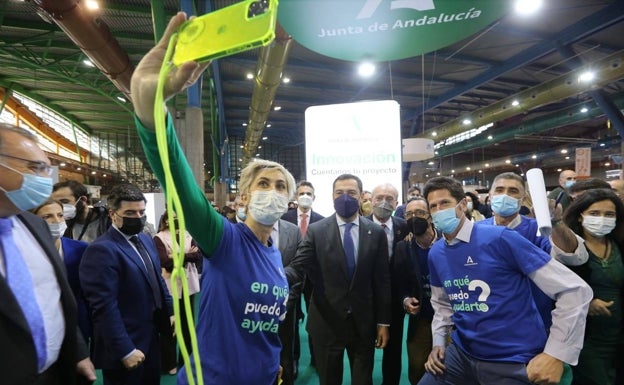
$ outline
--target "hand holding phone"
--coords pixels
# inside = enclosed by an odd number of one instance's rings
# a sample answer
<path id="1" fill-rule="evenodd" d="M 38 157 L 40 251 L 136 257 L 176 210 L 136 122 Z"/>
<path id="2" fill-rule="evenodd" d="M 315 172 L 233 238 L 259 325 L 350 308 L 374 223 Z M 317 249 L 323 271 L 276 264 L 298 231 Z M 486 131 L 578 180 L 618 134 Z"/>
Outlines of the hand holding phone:
<path id="1" fill-rule="evenodd" d="M 275 28 L 277 16 L 277 0 L 246 0 L 201 16 L 186 22 L 179 28 L 177 41 L 172 61 L 177 66 L 189 61 L 195 61 L 201 63 L 227 56 L 240 52 L 269 44 L 275 38 Z"/>

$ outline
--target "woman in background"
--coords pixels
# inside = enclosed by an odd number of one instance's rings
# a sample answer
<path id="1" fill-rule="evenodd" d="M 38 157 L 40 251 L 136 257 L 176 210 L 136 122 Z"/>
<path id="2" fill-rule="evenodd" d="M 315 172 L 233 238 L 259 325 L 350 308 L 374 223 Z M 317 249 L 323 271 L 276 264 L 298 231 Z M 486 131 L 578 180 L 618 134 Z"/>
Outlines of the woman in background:
<path id="1" fill-rule="evenodd" d="M 589 307 L 584 343 L 577 366 L 573 368 L 574 385 L 615 385 L 616 368 L 622 368 L 622 350 L 624 346 L 623 317 L 624 265 L 622 257 L 621 248 L 624 239 L 624 204 L 611 189 L 591 189 L 573 201 L 564 214 L 563 220 L 568 227 L 583 238 L 590 257 L 586 264 L 571 268 L 589 284 L 594 292 L 594 297 Z"/>
<path id="2" fill-rule="evenodd" d="M 67 228 L 63 212 L 63 204 L 59 201 L 48 199 L 45 203 L 29 211 L 42 218 L 47 224 L 55 243 L 55 245 L 65 264 L 69 283 L 77 303 L 78 315 L 78 325 L 83 335 L 85 342 L 88 343 L 91 333 L 91 329 L 90 320 L 87 307 L 82 295 L 79 278 L 79 265 L 88 243 L 76 240 L 62 236 Z"/>
<path id="3" fill-rule="evenodd" d="M 171 284 L 171 273 L 174 267 L 173 254 L 173 241 L 179 246 L 180 238 L 179 228 L 177 231 L 174 238 L 172 238 L 167 212 L 161 216 L 159 223 L 159 230 L 153 239 L 158 252 L 161 265 L 162 275 L 172 296 L 174 295 Z M 184 268 L 189 291 L 189 296 L 193 318 L 195 313 L 194 308 L 195 294 L 200 291 L 199 276 L 199 271 L 198 267 L 202 262 L 202 256 L 198 248 L 187 231 L 185 237 L 184 264 Z M 162 368 L 169 374 L 174 376 L 177 372 L 177 367 L 182 366 L 183 362 L 181 355 L 179 356 L 176 365 L 176 339 L 173 333 L 173 334 L 161 336 Z M 180 279 L 178 279 L 178 298 L 180 309 L 180 324 L 182 331 L 184 342 L 190 355 L 192 351 L 190 336 L 188 330 L 186 313 L 181 295 L 182 291 L 182 284 Z M 178 221 L 174 212 L 174 220 Z"/>

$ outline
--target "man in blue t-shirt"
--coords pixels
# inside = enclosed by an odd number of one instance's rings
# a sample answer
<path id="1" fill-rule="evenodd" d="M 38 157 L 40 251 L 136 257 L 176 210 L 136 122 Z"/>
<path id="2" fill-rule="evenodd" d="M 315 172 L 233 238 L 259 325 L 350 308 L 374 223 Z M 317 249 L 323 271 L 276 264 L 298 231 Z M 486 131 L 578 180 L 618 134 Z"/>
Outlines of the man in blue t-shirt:
<path id="1" fill-rule="evenodd" d="M 583 341 L 586 314 L 592 295 L 591 289 L 573 273 L 516 232 L 500 226 L 476 226 L 465 218 L 466 202 L 462 184 L 448 176 L 430 179 L 424 190 L 434 224 L 444 235 L 445 240 L 434 244 L 429 255 L 431 301 L 435 314 L 432 322 L 433 348 L 425 367 L 428 372 L 418 384 L 511 384 L 558 383 L 563 371 L 563 363 L 576 364 Z M 548 335 L 531 294 L 531 282 L 556 301 L 552 317 L 553 324 Z M 452 343 L 445 348 L 445 340 L 452 329 Z"/>

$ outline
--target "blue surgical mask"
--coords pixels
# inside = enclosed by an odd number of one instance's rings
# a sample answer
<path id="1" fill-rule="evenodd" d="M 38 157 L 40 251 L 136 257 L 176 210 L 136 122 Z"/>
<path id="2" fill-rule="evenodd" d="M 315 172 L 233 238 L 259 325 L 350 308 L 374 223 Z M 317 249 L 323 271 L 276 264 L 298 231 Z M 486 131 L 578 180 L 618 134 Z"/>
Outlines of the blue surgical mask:
<path id="1" fill-rule="evenodd" d="M 334 200 L 334 208 L 336 212 L 340 217 L 345 218 L 349 218 L 359 211 L 359 201 L 357 198 L 353 197 L 348 194 L 342 194 Z"/>
<path id="2" fill-rule="evenodd" d="M 4 164 L 3 167 L 7 168 L 23 176 L 23 181 L 21 186 L 18 190 L 8 191 L 0 186 L 0 190 L 5 192 L 5 194 L 10 201 L 19 209 L 23 211 L 29 210 L 39 206 L 47 200 L 51 195 L 53 186 L 53 180 L 49 177 L 43 177 L 36 175 L 23 173 L 12 168 Z"/>
<path id="3" fill-rule="evenodd" d="M 246 208 L 244 207 L 239 207 L 237 210 L 237 214 L 238 218 L 244 221 L 245 219 L 246 221 Z"/>
<path id="4" fill-rule="evenodd" d="M 571 187 L 571 186 L 575 184 L 576 181 L 574 180 L 566 180 L 564 185 L 566 189 Z"/>
<path id="5" fill-rule="evenodd" d="M 507 217 L 513 215 L 519 211 L 520 207 L 518 199 L 509 196 L 505 194 L 501 194 L 499 195 L 494 195 L 491 200 L 491 209 L 495 214 L 503 217 Z"/>
<path id="6" fill-rule="evenodd" d="M 460 220 L 456 214 L 456 206 L 438 211 L 431 215 L 435 227 L 440 231 L 446 234 L 450 234 L 454 232 L 459 224 Z"/>

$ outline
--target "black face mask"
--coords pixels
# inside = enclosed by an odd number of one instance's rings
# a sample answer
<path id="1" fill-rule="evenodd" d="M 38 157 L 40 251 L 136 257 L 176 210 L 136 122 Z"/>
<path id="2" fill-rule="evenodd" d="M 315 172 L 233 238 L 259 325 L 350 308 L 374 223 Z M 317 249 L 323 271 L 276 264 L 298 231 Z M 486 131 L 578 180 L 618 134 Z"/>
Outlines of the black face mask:
<path id="1" fill-rule="evenodd" d="M 418 217 L 413 217 L 408 220 L 408 225 L 410 230 L 414 235 L 418 236 L 424 234 L 430 226 L 429 222 L 425 219 Z"/>
<path id="2" fill-rule="evenodd" d="M 121 232 L 127 235 L 135 235 L 141 232 L 145 226 L 146 220 L 146 216 L 143 216 L 139 218 L 133 217 L 122 217 L 123 222 L 121 227 L 119 229 Z"/>

